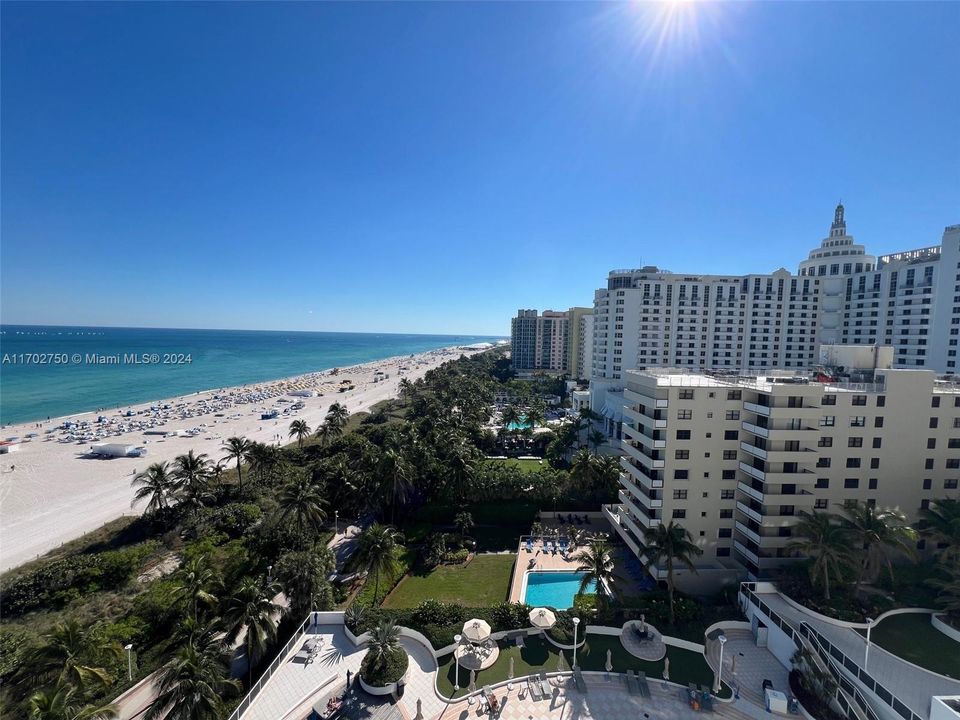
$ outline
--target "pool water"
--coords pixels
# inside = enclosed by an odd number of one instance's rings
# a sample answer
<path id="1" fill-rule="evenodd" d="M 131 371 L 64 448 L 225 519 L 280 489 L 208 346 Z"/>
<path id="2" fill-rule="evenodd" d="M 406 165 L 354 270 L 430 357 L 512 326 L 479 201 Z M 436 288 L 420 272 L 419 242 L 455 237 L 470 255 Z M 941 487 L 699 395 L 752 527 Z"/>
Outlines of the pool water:
<path id="1" fill-rule="evenodd" d="M 521 422 L 512 422 L 507 425 L 507 429 L 511 431 L 521 430 L 532 426 L 527 422 L 525 417 L 521 417 Z"/>
<path id="2" fill-rule="evenodd" d="M 530 572 L 527 576 L 527 583 L 524 600 L 526 604 L 536 607 L 544 606 L 559 609 L 567 609 L 572 607 L 584 573 L 572 572 Z M 593 594 L 596 590 L 596 583 L 592 581 L 585 591 Z"/>

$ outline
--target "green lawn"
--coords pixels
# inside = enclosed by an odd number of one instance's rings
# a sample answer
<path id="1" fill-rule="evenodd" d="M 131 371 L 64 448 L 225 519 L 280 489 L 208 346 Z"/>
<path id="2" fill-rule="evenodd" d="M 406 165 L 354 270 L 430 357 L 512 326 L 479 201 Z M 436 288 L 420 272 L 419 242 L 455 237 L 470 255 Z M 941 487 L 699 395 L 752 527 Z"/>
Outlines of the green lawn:
<path id="1" fill-rule="evenodd" d="M 514 676 L 520 677 L 538 672 L 557 672 L 559 650 L 539 637 L 527 637 L 524 649 L 500 643 L 501 654 L 492 667 L 476 674 L 476 687 L 502 682 L 508 679 L 510 657 L 514 657 Z M 607 651 L 610 650 L 613 672 L 623 672 L 628 669 L 645 672 L 651 682 L 662 679 L 664 661 L 647 662 L 634 657 L 624 649 L 618 637 L 594 634 L 588 634 L 586 643 L 577 652 L 578 665 L 585 671 L 605 671 Z M 684 685 L 692 682 L 710 687 L 714 675 L 701 654 L 675 647 L 668 647 L 671 681 Z M 445 697 L 454 697 L 455 671 L 452 654 L 439 658 L 438 689 Z M 461 668 L 459 697 L 466 694 L 470 674 Z M 569 672 L 572 662 L 572 651 L 564 651 L 564 669 Z M 721 695 L 728 698 L 731 692 L 725 685 Z"/>
<path id="2" fill-rule="evenodd" d="M 518 467 L 523 473 L 530 473 L 537 472 L 544 468 L 550 468 L 546 460 L 541 461 L 533 460 L 523 460 L 512 458 L 501 460 L 491 459 L 486 462 L 497 463 L 507 466 Z"/>
<path id="3" fill-rule="evenodd" d="M 404 578 L 382 606 L 388 608 L 414 608 L 425 598 L 472 607 L 487 607 L 506 600 L 515 556 L 511 555 L 477 555 L 467 566 L 441 566 L 430 571 L 414 570 Z"/>
<path id="4" fill-rule="evenodd" d="M 910 662 L 932 671 L 955 678 L 960 678 L 960 644 L 945 635 L 932 626 L 929 614 L 919 613 L 910 613 L 891 616 L 883 620 L 871 630 L 871 642 Z"/>

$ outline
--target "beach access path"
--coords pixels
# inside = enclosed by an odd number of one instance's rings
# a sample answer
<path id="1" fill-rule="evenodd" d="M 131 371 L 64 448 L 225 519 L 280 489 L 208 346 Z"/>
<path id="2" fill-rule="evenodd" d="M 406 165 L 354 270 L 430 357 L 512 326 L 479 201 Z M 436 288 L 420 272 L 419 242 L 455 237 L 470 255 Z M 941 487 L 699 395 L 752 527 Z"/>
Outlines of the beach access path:
<path id="1" fill-rule="evenodd" d="M 135 431 L 106 441 L 147 447 L 148 455 L 136 458 L 94 459 L 85 456 L 93 443 L 77 444 L 45 440 L 47 430 L 63 423 L 64 417 L 42 423 L 39 429 L 34 423 L 6 426 L 2 436 L 26 437 L 29 432 L 40 435 L 21 445 L 19 452 L 0 456 L 0 572 L 13 568 L 126 514 L 139 514 L 139 508 L 131 508 L 133 476 L 155 462 L 170 461 L 191 449 L 219 462 L 225 455 L 222 446 L 226 437 L 239 436 L 265 443 L 292 443 L 287 430 L 292 419 L 303 419 L 314 429 L 322 423 L 331 403 L 344 403 L 350 413 L 366 410 L 376 403 L 397 396 L 400 379 L 413 381 L 444 362 L 478 351 L 447 347 L 410 356 L 396 357 L 341 369 L 336 376 L 324 376 L 326 391 L 322 397 L 280 397 L 303 402 L 305 407 L 291 416 L 261 421 L 261 412 L 266 408 L 277 407 L 276 398 L 259 403 L 236 404 L 216 418 L 213 412 L 180 420 L 169 420 L 162 429 L 168 431 L 192 428 L 205 423 L 207 431 L 192 437 L 164 437 Z M 114 418 L 131 409 L 134 413 L 157 405 L 186 403 L 191 407 L 200 407 L 200 401 L 237 390 L 289 388 L 290 378 L 234 388 L 208 391 L 173 399 L 128 406 L 99 413 Z M 355 383 L 355 390 L 340 393 L 329 389 L 346 378 Z M 74 420 L 96 420 L 97 412 L 69 415 Z M 374 383 L 377 370 L 389 376 Z"/>

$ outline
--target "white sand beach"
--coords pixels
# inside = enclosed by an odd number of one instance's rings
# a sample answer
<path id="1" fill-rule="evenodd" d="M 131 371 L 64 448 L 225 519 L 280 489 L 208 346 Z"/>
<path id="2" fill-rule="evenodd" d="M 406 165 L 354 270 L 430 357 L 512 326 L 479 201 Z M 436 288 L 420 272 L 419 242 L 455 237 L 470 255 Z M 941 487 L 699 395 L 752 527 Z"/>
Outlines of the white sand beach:
<path id="1" fill-rule="evenodd" d="M 209 391 L 107 411 L 78 414 L 41 423 L 26 423 L 3 428 L 4 437 L 16 436 L 25 440 L 17 452 L 0 455 L 0 571 L 8 570 L 125 514 L 139 513 L 132 505 L 131 478 L 151 463 L 169 461 L 191 449 L 216 461 L 225 457 L 221 447 L 227 436 L 243 436 L 260 442 L 288 444 L 288 426 L 293 419 L 305 419 L 312 429 L 320 425 L 331 403 L 340 402 L 352 413 L 365 410 L 378 402 L 396 396 L 400 379 L 416 380 L 441 363 L 476 350 L 446 348 L 409 356 L 402 356 L 340 369 L 336 376 L 327 371 L 253 385 Z M 145 446 L 148 455 L 134 458 L 95 459 L 88 456 L 91 445 L 102 442 Z M 276 419 L 262 420 L 260 414 L 274 408 L 281 413 Z M 67 419 L 87 425 L 63 430 L 59 428 Z M 307 397 L 290 395 L 297 391 L 324 393 L 320 396 Z M 337 391 L 345 379 L 356 388 L 343 392 Z M 164 437 L 176 431 L 189 432 L 192 436 Z M 389 377 L 373 382 L 378 371 Z M 301 409 L 291 409 L 294 403 L 304 403 Z M 99 414 L 107 421 L 96 423 Z"/>

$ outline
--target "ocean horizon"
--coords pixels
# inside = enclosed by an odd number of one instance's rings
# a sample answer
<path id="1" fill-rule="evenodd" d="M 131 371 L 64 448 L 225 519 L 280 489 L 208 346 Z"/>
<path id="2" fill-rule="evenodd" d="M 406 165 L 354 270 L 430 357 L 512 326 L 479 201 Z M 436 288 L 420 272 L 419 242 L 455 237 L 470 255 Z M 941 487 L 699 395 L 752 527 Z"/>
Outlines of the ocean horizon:
<path id="1" fill-rule="evenodd" d="M 203 391 L 261 382 L 418 353 L 445 347 L 501 340 L 500 336 L 248 330 L 218 330 L 74 326 L 4 325 L 0 325 L 0 425 L 4 426 L 165 399 Z"/>

